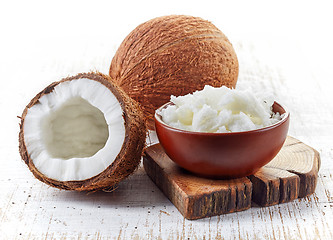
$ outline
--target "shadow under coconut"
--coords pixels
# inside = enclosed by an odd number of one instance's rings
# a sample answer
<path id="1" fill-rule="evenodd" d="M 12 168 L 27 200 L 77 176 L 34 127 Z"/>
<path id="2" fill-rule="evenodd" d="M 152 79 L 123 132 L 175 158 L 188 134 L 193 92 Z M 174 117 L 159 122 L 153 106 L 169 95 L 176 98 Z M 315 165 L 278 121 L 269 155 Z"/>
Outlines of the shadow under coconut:
<path id="1" fill-rule="evenodd" d="M 111 207 L 109 208 L 120 207 L 155 207 L 171 205 L 171 203 L 151 180 L 147 175 L 142 165 L 132 174 L 132 175 L 118 184 L 113 190 L 109 192 L 101 191 L 89 193 L 88 192 L 61 191 L 56 195 L 66 198 L 66 201 L 80 203 L 80 205 L 90 206 Z"/>

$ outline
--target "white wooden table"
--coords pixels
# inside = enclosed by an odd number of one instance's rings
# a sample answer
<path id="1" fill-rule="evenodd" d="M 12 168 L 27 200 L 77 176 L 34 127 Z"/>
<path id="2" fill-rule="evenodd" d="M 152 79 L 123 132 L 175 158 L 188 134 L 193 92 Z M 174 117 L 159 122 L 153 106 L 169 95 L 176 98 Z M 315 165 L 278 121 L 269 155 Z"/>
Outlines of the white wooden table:
<path id="1" fill-rule="evenodd" d="M 322 162 L 316 192 L 311 196 L 288 203 L 265 208 L 254 207 L 246 211 L 192 221 L 186 220 L 146 175 L 142 166 L 128 179 L 120 183 L 114 192 L 99 192 L 91 194 L 64 191 L 49 187 L 35 179 L 21 160 L 18 151 L 18 117 L 32 97 L 51 82 L 76 73 L 97 70 L 106 74 L 113 54 L 123 37 L 142 20 L 132 21 L 123 33 L 112 35 L 107 32 L 90 35 L 79 31 L 72 35 L 56 36 L 47 26 L 48 20 L 44 27 L 48 35 L 44 36 L 37 28 L 32 27 L 35 38 L 27 34 L 28 30 L 23 31 L 24 37 L 8 26 L 4 29 L 15 37 L 2 40 L 0 50 L 0 110 L 0 239 L 333 239 L 333 76 L 330 56 L 316 52 L 316 48 L 322 50 L 330 46 L 319 43 L 306 49 L 301 37 L 294 39 L 283 36 L 278 38 L 264 35 L 257 37 L 233 33 L 230 25 L 226 24 L 239 59 L 240 69 L 238 87 L 246 87 L 251 85 L 254 91 L 265 89 L 274 93 L 276 100 L 288 107 L 291 114 L 291 122 L 289 134 L 316 149 L 320 152 Z M 224 19 L 219 20 L 217 12 L 211 16 L 218 27 L 222 28 Z M 69 32 L 65 21 L 60 21 L 60 26 Z M 149 141 L 156 142 L 156 136 L 152 133 Z M 162 15 L 169 12 L 158 11 L 154 16 Z M 203 18 L 209 18 L 207 11 L 203 10 Z M 51 23 L 51 27 L 57 27 L 56 20 Z M 91 27 L 98 23 L 92 19 Z M 199 10 L 192 15 L 201 15 Z M 77 12 L 76 18 L 83 17 Z M 122 15 L 116 12 L 118 19 Z M 13 26 L 20 26 L 16 21 Z M 58 16 L 54 12 L 51 17 Z M 80 30 L 85 28 L 80 25 Z"/>

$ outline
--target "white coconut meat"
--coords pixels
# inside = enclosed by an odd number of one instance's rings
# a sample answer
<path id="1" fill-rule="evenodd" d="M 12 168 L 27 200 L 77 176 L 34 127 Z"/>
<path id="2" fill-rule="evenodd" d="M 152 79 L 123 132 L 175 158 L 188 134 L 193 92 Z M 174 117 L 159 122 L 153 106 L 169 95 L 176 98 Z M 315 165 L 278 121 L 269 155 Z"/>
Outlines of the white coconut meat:
<path id="1" fill-rule="evenodd" d="M 24 124 L 24 137 L 27 150 L 36 168 L 44 175 L 49 178 L 59 181 L 78 181 L 87 179 L 95 176 L 103 171 L 115 160 L 121 149 L 125 139 L 125 124 L 123 116 L 123 111 L 118 100 L 107 87 L 96 81 L 84 78 L 62 82 L 55 86 L 52 92 L 41 97 L 38 103 L 28 109 Z"/>

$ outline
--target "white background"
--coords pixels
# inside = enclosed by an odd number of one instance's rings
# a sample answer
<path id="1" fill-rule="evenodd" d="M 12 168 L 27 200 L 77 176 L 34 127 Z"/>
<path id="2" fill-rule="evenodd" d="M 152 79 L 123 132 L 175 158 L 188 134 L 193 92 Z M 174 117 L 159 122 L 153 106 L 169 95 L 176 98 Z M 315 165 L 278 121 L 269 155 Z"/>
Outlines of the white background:
<path id="1" fill-rule="evenodd" d="M 174 227 L 183 231 L 181 237 L 191 237 L 194 232 L 199 239 L 206 235 L 211 222 L 217 221 L 217 218 L 196 223 L 197 231 L 189 222 L 185 221 L 177 211 L 141 171 L 135 179 L 147 185 L 142 189 L 135 191 L 135 183 L 130 181 L 111 196 L 113 203 L 108 212 L 94 213 L 98 206 L 108 205 L 109 196 L 97 194 L 90 198 L 83 194 L 69 193 L 52 189 L 34 179 L 20 159 L 18 152 L 18 117 L 30 100 L 41 90 L 52 82 L 67 76 L 94 70 L 107 74 L 113 54 L 125 36 L 139 24 L 155 17 L 172 14 L 183 14 L 197 16 L 211 21 L 226 34 L 234 46 L 240 61 L 240 74 L 239 85 L 243 81 L 254 85 L 254 88 L 263 85 L 271 91 L 276 93 L 278 99 L 288 106 L 293 116 L 289 134 L 316 148 L 321 153 L 323 174 L 332 173 L 333 112 L 332 95 L 333 14 L 331 1 L 153 1 L 4 1 L 0 0 L 0 106 L 1 110 L 0 127 L 0 185 L 2 189 L 0 195 L 0 238 L 29 237 L 71 237 L 75 238 L 122 237 L 136 236 L 140 238 L 157 237 L 165 238 L 179 235 L 172 235 Z M 277 230 L 264 224 L 267 220 L 225 230 L 225 236 L 232 238 L 255 236 L 263 239 L 273 234 Z M 324 222 L 332 216 L 332 207 L 324 219 L 314 213 L 303 224 L 311 239 L 316 236 L 316 230 L 312 229 L 317 220 Z M 227 226 L 234 226 L 230 219 L 237 219 L 246 223 L 247 212 L 242 215 L 228 215 L 225 219 Z M 306 204 L 298 207 L 290 203 L 282 206 L 282 211 L 295 208 L 295 216 L 306 208 Z M 332 186 L 332 182 L 326 183 L 322 174 L 323 183 L 319 187 L 319 200 L 325 201 L 324 193 L 325 186 Z M 319 229 L 319 236 L 332 236 L 324 223 Z M 151 216 L 144 222 L 137 221 L 133 223 L 136 216 L 146 216 L 148 209 Z M 163 209 L 170 214 L 163 219 L 157 220 Z M 261 235 L 253 231 L 260 229 L 260 223 L 266 235 Z M 268 218 L 271 207 L 260 213 Z M 27 206 L 21 208 L 26 198 L 32 198 Z M 291 236 L 297 237 L 296 230 L 291 227 Z M 75 212 L 72 208 L 81 209 L 81 213 Z M 128 210 L 127 205 L 137 207 Z M 150 196 L 141 196 L 139 191 Z M 158 201 L 162 206 L 153 206 Z M 120 209 L 112 211 L 116 205 Z M 161 230 L 150 230 L 154 227 Z M 254 77 L 258 72 L 258 80 Z M 328 197 L 328 203 L 333 200 Z M 71 218 L 66 220 L 66 214 Z M 294 219 L 290 219 L 291 226 Z"/>

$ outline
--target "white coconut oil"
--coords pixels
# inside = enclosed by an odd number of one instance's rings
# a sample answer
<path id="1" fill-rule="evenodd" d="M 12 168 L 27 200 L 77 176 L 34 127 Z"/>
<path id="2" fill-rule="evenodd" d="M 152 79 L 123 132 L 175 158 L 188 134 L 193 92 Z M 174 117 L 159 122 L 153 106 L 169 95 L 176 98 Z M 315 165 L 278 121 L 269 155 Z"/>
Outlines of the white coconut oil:
<path id="1" fill-rule="evenodd" d="M 171 102 L 175 105 L 170 105 L 158 112 L 161 116 L 163 122 L 172 127 L 189 131 L 200 132 L 222 133 L 233 132 L 239 132 L 253 130 L 265 127 L 273 124 L 282 119 L 281 114 L 272 112 L 272 106 L 274 101 L 272 96 L 268 96 L 256 95 L 252 92 L 248 90 L 242 90 L 230 89 L 224 86 L 217 88 L 206 85 L 203 90 L 194 92 L 193 94 L 188 94 L 184 96 L 171 96 Z"/>

